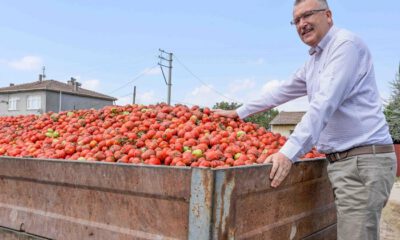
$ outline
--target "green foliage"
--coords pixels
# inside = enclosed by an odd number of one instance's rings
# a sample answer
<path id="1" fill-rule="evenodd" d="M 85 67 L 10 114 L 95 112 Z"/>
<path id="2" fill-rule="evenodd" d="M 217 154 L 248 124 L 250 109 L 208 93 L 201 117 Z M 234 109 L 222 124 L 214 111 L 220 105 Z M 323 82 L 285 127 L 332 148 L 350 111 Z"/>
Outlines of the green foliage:
<path id="1" fill-rule="evenodd" d="M 265 128 L 269 129 L 269 123 L 278 115 L 279 111 L 274 109 L 271 109 L 269 110 L 255 114 L 247 118 L 246 117 L 246 121 L 256 123 L 260 125 L 260 126 L 264 126 Z"/>
<path id="2" fill-rule="evenodd" d="M 279 113 L 278 110 L 272 109 L 266 111 L 255 114 L 246 118 L 245 121 L 255 123 L 266 128 L 268 128 L 270 121 Z M 213 107 L 213 109 L 233 110 L 241 106 L 242 104 L 237 103 L 233 102 L 230 103 L 222 101 L 223 102 L 216 103 Z"/>
<path id="3" fill-rule="evenodd" d="M 396 143 L 400 143 L 400 65 L 399 63 L 399 68 L 394 81 L 391 83 L 392 87 L 392 94 L 389 102 L 384 111 L 389 127 L 390 132 L 394 142 Z"/>
<path id="4" fill-rule="evenodd" d="M 223 102 L 216 103 L 213 107 L 213 109 L 218 109 L 229 110 L 233 110 L 241 106 L 242 104 L 237 103 L 233 102 L 230 103 L 222 101 Z"/>

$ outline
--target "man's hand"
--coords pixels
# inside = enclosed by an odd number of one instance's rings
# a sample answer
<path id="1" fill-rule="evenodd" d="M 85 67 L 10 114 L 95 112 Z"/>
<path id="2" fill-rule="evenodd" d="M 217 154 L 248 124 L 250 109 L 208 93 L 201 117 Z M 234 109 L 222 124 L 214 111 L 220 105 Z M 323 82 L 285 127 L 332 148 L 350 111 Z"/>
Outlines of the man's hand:
<path id="1" fill-rule="evenodd" d="M 227 110 L 219 109 L 215 109 L 211 111 L 215 112 L 214 113 L 219 115 L 219 116 L 231 118 L 237 118 L 238 116 L 238 115 L 236 111 L 237 110 Z"/>
<path id="2" fill-rule="evenodd" d="M 266 163 L 273 163 L 273 165 L 270 174 L 270 179 L 272 179 L 272 181 L 271 186 L 275 188 L 279 186 L 286 177 L 290 171 L 292 164 L 291 160 L 287 158 L 283 153 L 278 152 L 276 153 L 271 155 L 263 162 Z"/>

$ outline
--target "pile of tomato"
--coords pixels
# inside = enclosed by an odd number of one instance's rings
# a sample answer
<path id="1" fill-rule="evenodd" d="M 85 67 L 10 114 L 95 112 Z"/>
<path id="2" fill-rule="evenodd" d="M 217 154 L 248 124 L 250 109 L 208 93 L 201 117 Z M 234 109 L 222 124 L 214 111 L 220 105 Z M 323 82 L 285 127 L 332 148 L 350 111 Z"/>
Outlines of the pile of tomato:
<path id="1" fill-rule="evenodd" d="M 165 104 L 150 105 L 146 106 L 134 104 L 123 106 L 111 106 L 98 110 L 93 109 L 69 111 L 57 113 L 50 112 L 40 115 L 33 115 L 0 117 L 0 155 L 19 157 L 115 162 L 137 164 L 163 165 L 201 167 L 210 167 L 215 168 L 256 164 L 261 163 L 270 155 L 277 152 L 286 142 L 286 137 L 268 131 L 264 128 L 252 123 L 240 120 L 221 117 L 212 112 L 209 108 L 190 107 L 183 105 L 170 106 Z M 303 158 L 313 158 L 324 156 L 313 149 Z"/>

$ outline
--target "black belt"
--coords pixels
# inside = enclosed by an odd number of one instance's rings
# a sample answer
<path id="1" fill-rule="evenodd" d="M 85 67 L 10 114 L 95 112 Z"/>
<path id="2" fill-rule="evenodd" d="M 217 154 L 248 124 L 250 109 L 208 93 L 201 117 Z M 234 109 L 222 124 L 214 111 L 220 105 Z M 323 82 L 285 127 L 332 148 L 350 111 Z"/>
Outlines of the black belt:
<path id="1" fill-rule="evenodd" d="M 390 145 L 373 145 L 363 146 L 352 148 L 348 150 L 340 152 L 336 152 L 332 153 L 326 155 L 327 160 L 331 163 L 342 160 L 346 158 L 358 155 L 369 154 L 389 153 L 394 152 L 394 147 L 391 143 Z"/>

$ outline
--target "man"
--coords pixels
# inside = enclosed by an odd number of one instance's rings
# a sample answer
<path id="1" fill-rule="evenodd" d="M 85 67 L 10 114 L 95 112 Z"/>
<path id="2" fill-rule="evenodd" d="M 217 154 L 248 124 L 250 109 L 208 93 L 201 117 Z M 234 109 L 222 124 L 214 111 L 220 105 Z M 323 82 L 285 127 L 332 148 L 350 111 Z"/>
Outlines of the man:
<path id="1" fill-rule="evenodd" d="M 302 155 L 307 152 L 315 145 L 320 152 L 326 153 L 329 161 L 328 174 L 334 190 L 338 221 L 338 239 L 354 240 L 379 239 L 379 223 L 381 212 L 388 198 L 395 178 L 396 160 L 391 139 L 383 113 L 376 84 L 371 56 L 365 44 L 356 36 L 350 32 L 333 26 L 332 14 L 325 0 L 296 0 L 294 6 L 292 23 L 295 27 L 302 41 L 310 47 L 310 59 L 287 81 L 277 88 L 268 92 L 260 99 L 244 105 L 236 110 L 214 110 L 217 114 L 228 117 L 238 117 L 242 119 L 252 114 L 272 108 L 293 99 L 307 95 L 310 103 L 309 109 L 279 152 L 268 157 L 265 162 L 273 164 L 270 175 L 272 187 L 277 187 L 287 176 L 293 163 Z"/>

